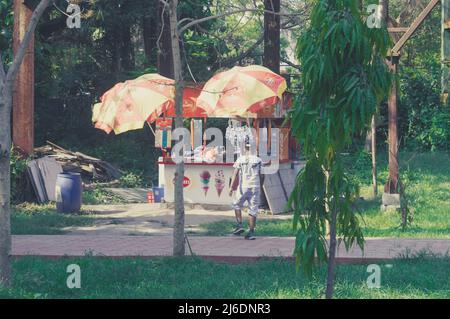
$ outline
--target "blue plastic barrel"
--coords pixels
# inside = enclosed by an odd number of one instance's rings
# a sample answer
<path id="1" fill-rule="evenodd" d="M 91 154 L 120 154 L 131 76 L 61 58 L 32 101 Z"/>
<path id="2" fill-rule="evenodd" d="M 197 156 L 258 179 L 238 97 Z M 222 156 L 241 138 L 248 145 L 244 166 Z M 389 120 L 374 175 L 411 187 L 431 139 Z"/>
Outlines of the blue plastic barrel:
<path id="1" fill-rule="evenodd" d="M 164 188 L 160 187 L 153 187 L 153 191 L 155 203 L 161 203 L 163 198 L 164 198 Z"/>
<path id="2" fill-rule="evenodd" d="M 55 193 L 56 197 L 56 204 L 57 212 L 62 213 L 72 213 L 79 212 L 81 207 L 82 201 L 82 184 L 81 175 L 78 173 L 60 173 L 57 177 Z"/>

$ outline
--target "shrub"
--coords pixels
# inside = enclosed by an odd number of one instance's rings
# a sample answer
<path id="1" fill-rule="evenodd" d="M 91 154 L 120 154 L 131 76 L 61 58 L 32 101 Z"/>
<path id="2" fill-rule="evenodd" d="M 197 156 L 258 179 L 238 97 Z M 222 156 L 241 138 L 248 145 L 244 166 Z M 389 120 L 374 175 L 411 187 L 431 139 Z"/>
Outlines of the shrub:
<path id="1" fill-rule="evenodd" d="M 11 175 L 11 200 L 14 204 L 24 199 L 24 190 L 26 186 L 26 176 L 27 160 L 22 157 L 16 152 L 12 149 L 10 161 Z"/>
<path id="2" fill-rule="evenodd" d="M 401 91 L 399 109 L 399 128 L 403 141 L 404 145 L 410 148 L 435 151 L 440 149 L 444 150 L 449 148 L 450 127 L 448 124 L 450 121 L 450 116 L 448 110 L 448 105 L 444 106 L 440 102 L 441 85 L 440 81 L 441 73 L 441 69 L 438 58 L 433 55 L 427 55 L 421 59 L 419 65 L 409 66 L 405 66 L 400 73 L 400 85 Z"/>
<path id="3" fill-rule="evenodd" d="M 145 183 L 142 178 L 142 172 L 141 174 L 137 174 L 133 172 L 129 172 L 121 177 L 120 179 L 120 183 L 122 187 L 128 188 L 132 188 L 141 187 L 145 185 Z"/>

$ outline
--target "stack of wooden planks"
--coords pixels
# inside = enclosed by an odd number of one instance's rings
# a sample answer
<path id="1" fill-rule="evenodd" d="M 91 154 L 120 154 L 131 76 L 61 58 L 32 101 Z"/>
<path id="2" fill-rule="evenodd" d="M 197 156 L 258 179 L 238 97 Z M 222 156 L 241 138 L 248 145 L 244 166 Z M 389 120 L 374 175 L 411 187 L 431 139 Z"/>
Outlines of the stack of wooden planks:
<path id="1" fill-rule="evenodd" d="M 115 181 L 121 177 L 121 173 L 119 169 L 107 162 L 100 159 L 89 156 L 80 152 L 72 152 L 47 140 L 46 145 L 34 149 L 34 158 L 40 158 L 47 157 L 54 158 L 62 167 L 64 172 L 73 172 L 80 173 L 84 182 L 88 184 L 94 182 L 98 182 L 103 183 Z"/>

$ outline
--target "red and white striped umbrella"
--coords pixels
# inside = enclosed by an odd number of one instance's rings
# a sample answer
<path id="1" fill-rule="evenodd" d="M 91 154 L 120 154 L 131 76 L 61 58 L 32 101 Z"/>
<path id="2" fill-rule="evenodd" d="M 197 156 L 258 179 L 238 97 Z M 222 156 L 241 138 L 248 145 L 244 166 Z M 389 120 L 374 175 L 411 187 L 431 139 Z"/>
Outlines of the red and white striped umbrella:
<path id="1" fill-rule="evenodd" d="M 103 95 L 100 103 L 95 104 L 93 108 L 93 115 L 92 120 L 96 127 L 103 130 L 108 133 L 112 131 L 118 134 L 131 130 L 139 129 L 143 128 L 145 122 L 152 122 L 162 114 L 173 102 L 175 95 L 175 91 L 174 80 L 162 76 L 158 74 L 146 74 L 136 79 L 117 84 Z"/>
<path id="2" fill-rule="evenodd" d="M 227 71 L 219 73 L 210 79 L 205 85 L 202 92 L 197 100 L 197 106 L 205 110 L 209 117 L 256 117 L 256 113 L 263 108 L 274 104 L 281 99 L 283 94 L 287 88 L 286 80 L 281 76 L 262 66 L 253 65 L 245 67 L 235 67 Z"/>

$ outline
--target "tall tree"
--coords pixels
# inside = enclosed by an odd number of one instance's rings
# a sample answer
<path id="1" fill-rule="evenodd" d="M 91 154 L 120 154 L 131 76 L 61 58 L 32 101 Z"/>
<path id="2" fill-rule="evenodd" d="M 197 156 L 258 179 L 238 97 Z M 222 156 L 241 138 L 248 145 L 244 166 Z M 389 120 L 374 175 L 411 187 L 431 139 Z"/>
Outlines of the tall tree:
<path id="1" fill-rule="evenodd" d="M 378 195 L 377 168 L 377 138 L 376 134 L 377 130 L 377 118 L 378 112 L 372 116 L 371 125 L 370 141 L 371 145 L 372 167 L 372 177 L 373 195 L 374 197 Z M 379 0 L 380 12 L 380 17 L 382 21 L 382 26 L 386 28 L 388 27 L 389 13 L 389 0 Z"/>
<path id="2" fill-rule="evenodd" d="M 8 285 L 11 280 L 11 266 L 10 262 L 11 242 L 10 215 L 10 200 L 11 196 L 10 181 L 11 121 L 12 98 L 14 83 L 25 55 L 27 49 L 30 42 L 34 36 L 34 32 L 39 21 L 45 10 L 50 4 L 52 0 L 41 0 L 33 13 L 27 30 L 11 65 L 6 71 L 2 59 L 2 52 L 0 52 L 0 283 Z"/>
<path id="3" fill-rule="evenodd" d="M 146 1 L 144 5 L 144 14 L 142 24 L 143 35 L 144 45 L 144 50 L 147 62 L 151 65 L 156 65 L 156 45 L 158 21 L 154 8 L 156 8 L 157 4 L 156 0 L 152 0 L 150 1 Z"/>
<path id="4" fill-rule="evenodd" d="M 180 35 L 178 29 L 178 15 L 177 17 L 178 0 L 171 0 L 168 14 L 170 23 L 171 46 L 173 57 L 173 70 L 175 78 L 175 86 L 176 91 L 175 104 L 176 115 L 175 122 L 175 127 L 179 129 L 183 128 L 183 92 L 184 86 L 182 64 L 179 41 L 180 41 Z M 185 235 L 184 228 L 185 222 L 184 199 L 183 193 L 184 165 L 183 160 L 177 162 L 176 166 L 175 181 L 175 208 L 174 231 L 174 235 L 173 254 L 176 256 L 185 256 Z"/>
<path id="5" fill-rule="evenodd" d="M 278 13 L 280 12 L 280 0 L 264 0 L 265 9 L 266 11 L 264 14 L 264 51 L 263 64 L 274 72 L 276 73 L 280 73 L 280 27 L 281 29 L 280 20 L 280 15 L 269 13 L 272 11 Z"/>
<path id="6" fill-rule="evenodd" d="M 344 171 L 341 154 L 345 147 L 351 144 L 353 136 L 363 133 L 369 127 L 372 115 L 376 112 L 376 107 L 388 94 L 391 81 L 384 59 L 389 47 L 389 36 L 386 29 L 367 28 L 357 0 L 318 0 L 312 11 L 310 25 L 298 40 L 298 57 L 303 68 L 302 81 L 304 88 L 304 95 L 300 102 L 294 106 L 291 114 L 292 132 L 303 145 L 303 151 L 307 160 L 305 167 L 297 177 L 295 187 L 288 203 L 294 208 L 294 226 L 297 231 L 295 252 L 299 263 L 310 275 L 313 269 L 315 254 L 321 262 L 328 261 L 326 297 L 332 298 L 334 289 L 335 261 L 338 237 L 348 250 L 355 243 L 364 248 L 364 239 L 359 220 L 354 207 L 358 194 L 358 187 Z M 328 255 L 326 249 L 326 237 L 329 233 L 329 242 Z"/>
<path id="7" fill-rule="evenodd" d="M 31 39 L 26 52 L 23 63 L 18 73 L 15 85 L 13 100 L 13 117 L 12 137 L 15 147 L 21 150 L 24 154 L 29 155 L 33 152 L 34 148 L 34 73 L 35 66 L 34 63 L 34 38 Z M 19 49 L 20 44 L 27 30 L 28 22 L 32 15 L 33 11 L 25 1 L 21 0 L 14 0 L 14 25 L 13 48 L 15 55 Z"/>
<path id="8" fill-rule="evenodd" d="M 174 69 L 172 36 L 171 32 L 170 7 L 164 3 L 166 2 L 159 1 L 158 14 L 158 40 L 157 38 L 158 52 L 157 63 L 158 71 L 160 74 L 169 78 L 174 78 Z"/>

